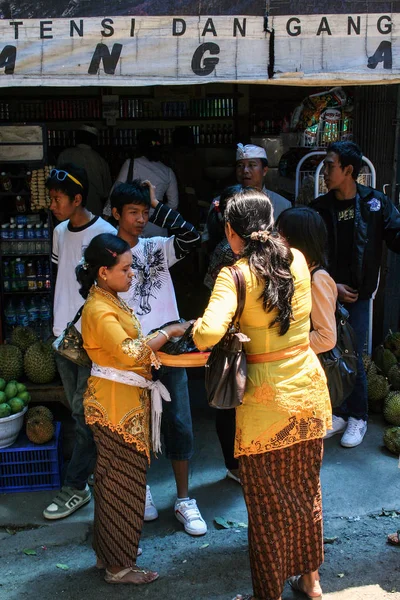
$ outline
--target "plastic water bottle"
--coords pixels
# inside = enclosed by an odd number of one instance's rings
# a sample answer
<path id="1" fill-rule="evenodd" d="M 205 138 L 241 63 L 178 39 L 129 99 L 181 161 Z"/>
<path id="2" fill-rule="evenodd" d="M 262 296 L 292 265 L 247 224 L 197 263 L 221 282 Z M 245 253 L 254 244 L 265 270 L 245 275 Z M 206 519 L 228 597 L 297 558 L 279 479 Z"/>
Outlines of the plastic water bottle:
<path id="1" fill-rule="evenodd" d="M 36 261 L 36 271 L 37 285 L 37 289 L 43 289 L 45 284 L 43 270 L 43 265 L 41 260 Z"/>
<path id="2" fill-rule="evenodd" d="M 18 326 L 27 327 L 29 324 L 29 316 L 23 300 L 22 299 L 18 307 L 16 316 L 17 320 L 17 324 Z"/>
<path id="3" fill-rule="evenodd" d="M 10 342 L 13 329 L 17 326 L 17 317 L 14 305 L 11 298 L 5 308 L 4 314 L 5 316 L 5 332 L 6 340 Z"/>
<path id="4" fill-rule="evenodd" d="M 10 292 L 11 290 L 11 265 L 8 261 L 4 261 L 3 264 L 3 288 L 4 292 Z"/>
<path id="5" fill-rule="evenodd" d="M 40 337 L 41 332 L 40 331 L 40 312 L 38 304 L 35 298 L 31 297 L 28 307 L 28 313 L 29 325 L 36 333 Z"/>
<path id="6" fill-rule="evenodd" d="M 22 291 L 26 289 L 27 289 L 27 284 L 25 268 L 25 263 L 19 256 L 15 261 L 15 272 L 17 281 L 18 289 Z"/>
<path id="7" fill-rule="evenodd" d="M 44 342 L 51 334 L 51 311 L 50 302 L 46 298 L 42 298 L 40 305 L 40 328 L 41 338 Z"/>

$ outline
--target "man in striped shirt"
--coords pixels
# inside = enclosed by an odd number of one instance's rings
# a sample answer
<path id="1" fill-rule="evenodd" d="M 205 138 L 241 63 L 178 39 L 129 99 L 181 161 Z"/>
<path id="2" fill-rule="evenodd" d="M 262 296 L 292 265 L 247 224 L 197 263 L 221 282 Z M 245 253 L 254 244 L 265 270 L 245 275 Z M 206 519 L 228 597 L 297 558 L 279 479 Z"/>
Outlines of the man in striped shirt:
<path id="1" fill-rule="evenodd" d="M 147 335 L 151 330 L 158 329 L 166 323 L 178 320 L 179 316 L 174 287 L 169 269 L 200 244 L 200 235 L 191 224 L 184 220 L 180 214 L 157 200 L 154 186 L 148 181 L 135 180 L 131 183 L 118 183 L 111 194 L 111 204 L 113 217 L 118 221 L 118 235 L 130 244 L 132 252 L 132 267 L 135 273 L 130 291 L 120 295 L 134 311 L 141 323 L 143 334 Z M 189 461 L 193 453 L 193 433 L 186 371 L 182 368 L 163 367 L 156 374 L 171 394 L 171 402 L 163 404 L 163 428 L 166 456 L 171 460 L 176 482 L 177 494 L 175 505 L 175 515 L 190 535 L 202 535 L 207 532 L 207 528 L 194 499 L 190 499 L 188 487 L 189 471 Z M 160 237 L 145 238 L 141 237 L 144 228 L 149 221 L 154 224 L 169 230 L 172 235 L 168 237 Z M 145 520 L 149 521 L 159 517 L 148 485 L 146 499 Z M 154 211 L 149 219 L 150 207 Z"/>

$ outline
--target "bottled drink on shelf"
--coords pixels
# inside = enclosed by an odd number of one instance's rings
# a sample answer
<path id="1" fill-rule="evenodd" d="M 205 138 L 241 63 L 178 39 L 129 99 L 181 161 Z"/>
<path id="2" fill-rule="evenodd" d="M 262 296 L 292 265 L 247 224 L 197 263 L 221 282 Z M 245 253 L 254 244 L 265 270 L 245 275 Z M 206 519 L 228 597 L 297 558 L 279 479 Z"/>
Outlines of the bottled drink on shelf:
<path id="1" fill-rule="evenodd" d="M 39 299 L 36 299 L 32 296 L 29 302 L 28 307 L 28 313 L 29 325 L 36 333 L 40 338 L 40 310 L 38 302 Z"/>
<path id="2" fill-rule="evenodd" d="M 34 266 L 32 261 L 28 261 L 26 267 L 26 275 L 28 290 L 31 291 L 35 291 L 37 288 L 36 274 L 36 270 Z"/>
<path id="3" fill-rule="evenodd" d="M 16 317 L 17 325 L 23 327 L 27 327 L 29 324 L 29 316 L 23 300 L 21 300 L 17 309 L 16 313 Z"/>
<path id="4" fill-rule="evenodd" d="M 10 261 L 4 261 L 3 264 L 3 289 L 6 293 L 7 292 L 11 291 L 11 266 L 9 262 Z"/>
<path id="5" fill-rule="evenodd" d="M 21 213 L 25 213 L 27 209 L 27 201 L 26 203 L 27 196 L 24 196 L 18 195 L 15 200 L 15 204 L 17 212 Z"/>
<path id="6" fill-rule="evenodd" d="M 11 299 L 10 299 L 5 308 L 4 314 L 5 318 L 5 336 L 7 341 L 10 341 L 12 332 L 15 327 L 16 327 L 17 323 L 17 317 L 14 305 Z"/>
<path id="7" fill-rule="evenodd" d="M 46 340 L 51 334 L 51 309 L 50 302 L 47 298 L 43 297 L 40 303 L 40 335 L 42 340 Z"/>
<path id="8" fill-rule="evenodd" d="M 32 173 L 31 171 L 27 171 L 25 177 L 26 184 L 30 187 L 30 185 L 32 177 Z"/>
<path id="9" fill-rule="evenodd" d="M 36 264 L 36 270 L 37 288 L 39 289 L 43 289 L 44 287 L 44 277 L 42 261 L 37 259 Z"/>
<path id="10" fill-rule="evenodd" d="M 22 224 L 18 224 L 17 227 L 16 235 L 16 239 L 24 239 L 25 237 L 25 230 L 23 225 Z"/>
<path id="11" fill-rule="evenodd" d="M 25 265 L 24 261 L 19 257 L 15 259 L 15 271 L 18 289 L 18 290 L 22 291 L 26 289 L 27 289 L 27 285 Z"/>
<path id="12" fill-rule="evenodd" d="M 7 192 L 11 191 L 12 189 L 12 182 L 10 177 L 9 174 L 3 171 L 0 175 L 0 186 L 2 191 Z"/>
<path id="13" fill-rule="evenodd" d="M 16 237 L 16 224 L 14 223 L 10 223 L 9 232 L 9 239 L 15 239 Z"/>
<path id="14" fill-rule="evenodd" d="M 48 240 L 50 238 L 49 227 L 47 223 L 46 222 L 43 226 L 42 234 L 43 238 L 44 239 Z"/>
<path id="15" fill-rule="evenodd" d="M 47 258 L 43 263 L 44 288 L 48 290 L 51 289 L 51 273 L 50 262 Z"/>
<path id="16" fill-rule="evenodd" d="M 9 238 L 9 231 L 10 223 L 4 223 L 1 225 L 0 232 L 0 236 L 1 240 L 8 240 Z"/>
<path id="17" fill-rule="evenodd" d="M 35 232 L 33 224 L 28 224 L 26 228 L 26 238 L 30 240 L 35 238 Z"/>
<path id="18" fill-rule="evenodd" d="M 15 264 L 15 260 L 10 261 L 10 287 L 11 291 L 19 291 L 19 284 L 16 272 Z"/>

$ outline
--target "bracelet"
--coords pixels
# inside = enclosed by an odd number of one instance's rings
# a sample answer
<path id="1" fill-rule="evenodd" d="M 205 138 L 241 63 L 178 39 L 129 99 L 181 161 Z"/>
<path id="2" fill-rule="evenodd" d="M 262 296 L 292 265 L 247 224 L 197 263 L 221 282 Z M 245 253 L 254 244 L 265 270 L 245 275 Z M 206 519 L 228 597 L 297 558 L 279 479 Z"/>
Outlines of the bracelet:
<path id="1" fill-rule="evenodd" d="M 163 329 L 159 329 L 159 333 L 165 336 L 168 342 L 170 339 L 170 335 Z"/>

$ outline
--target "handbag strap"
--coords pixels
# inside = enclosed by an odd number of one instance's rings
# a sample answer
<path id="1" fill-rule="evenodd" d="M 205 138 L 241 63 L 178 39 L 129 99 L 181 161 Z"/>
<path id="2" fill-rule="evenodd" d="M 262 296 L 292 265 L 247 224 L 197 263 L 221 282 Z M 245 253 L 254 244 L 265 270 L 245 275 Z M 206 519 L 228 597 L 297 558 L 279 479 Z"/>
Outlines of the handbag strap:
<path id="1" fill-rule="evenodd" d="M 236 311 L 232 319 L 232 323 L 238 322 L 240 319 L 243 312 L 244 307 L 246 298 L 246 284 L 244 276 L 240 268 L 235 265 L 228 267 L 231 273 L 235 283 L 237 294 L 237 298 L 238 302 Z"/>
<path id="2" fill-rule="evenodd" d="M 126 183 L 132 183 L 133 179 L 134 162 L 134 158 L 131 158 L 129 163 L 128 172 Z"/>
<path id="3" fill-rule="evenodd" d="M 81 317 L 84 306 L 84 303 L 80 308 L 76 314 L 74 318 L 71 322 L 72 325 L 74 325 L 78 322 Z"/>

